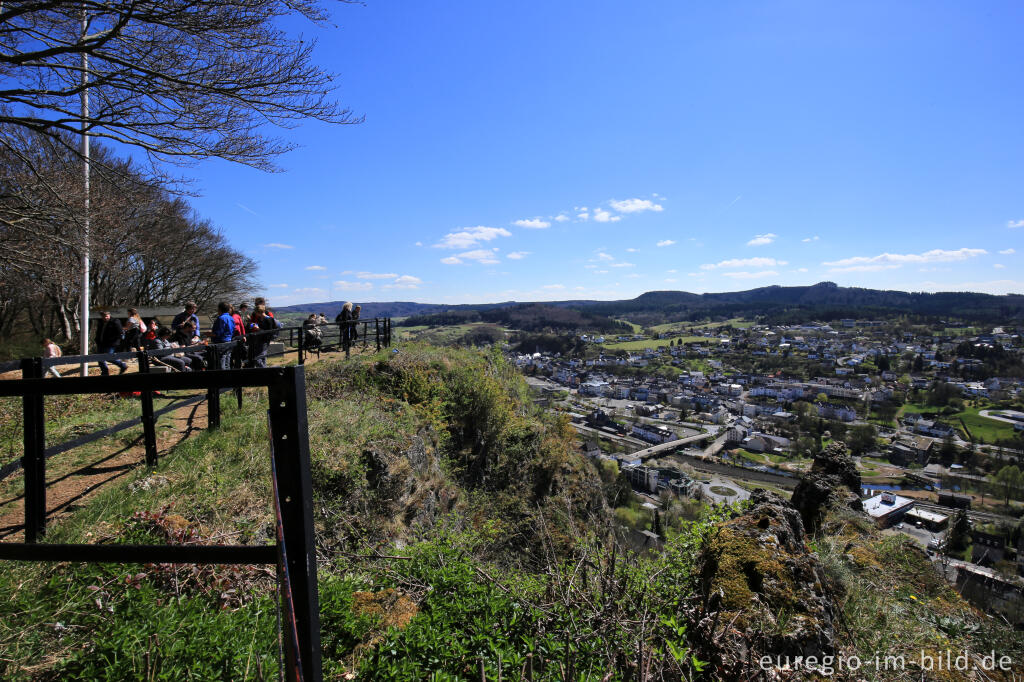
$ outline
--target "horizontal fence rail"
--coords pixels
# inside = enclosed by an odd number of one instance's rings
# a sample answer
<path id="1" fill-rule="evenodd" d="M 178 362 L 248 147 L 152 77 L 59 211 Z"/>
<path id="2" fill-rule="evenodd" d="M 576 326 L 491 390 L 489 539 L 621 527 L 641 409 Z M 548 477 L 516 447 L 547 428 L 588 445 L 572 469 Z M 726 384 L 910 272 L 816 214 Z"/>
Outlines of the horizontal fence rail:
<path id="1" fill-rule="evenodd" d="M 0 543 L 0 560 L 132 563 L 275 564 L 284 604 L 281 641 L 285 654 L 284 678 L 290 681 L 322 681 L 319 612 L 313 522 L 312 489 L 303 366 L 159 374 L 146 373 L 87 377 L 59 381 L 43 379 L 43 359 L 35 358 L 19 362 L 25 379 L 0 382 L 0 397 L 22 397 L 23 409 L 25 537 L 25 543 Z M 169 545 L 78 545 L 41 543 L 46 524 L 46 456 L 74 447 L 68 442 L 48 451 L 45 446 L 45 396 L 54 395 L 140 392 L 144 399 L 155 391 L 206 389 L 218 405 L 221 391 L 245 387 L 267 387 L 270 406 L 268 413 L 273 504 L 277 521 L 276 544 L 267 546 Z M 148 413 L 144 402 L 141 421 L 151 429 L 157 415 L 150 402 Z M 141 369 L 148 368 L 146 354 L 138 354 Z M 147 435 L 147 464 L 157 464 L 149 455 L 150 440 Z M 219 426 L 219 413 L 215 423 L 212 403 L 210 427 Z"/>

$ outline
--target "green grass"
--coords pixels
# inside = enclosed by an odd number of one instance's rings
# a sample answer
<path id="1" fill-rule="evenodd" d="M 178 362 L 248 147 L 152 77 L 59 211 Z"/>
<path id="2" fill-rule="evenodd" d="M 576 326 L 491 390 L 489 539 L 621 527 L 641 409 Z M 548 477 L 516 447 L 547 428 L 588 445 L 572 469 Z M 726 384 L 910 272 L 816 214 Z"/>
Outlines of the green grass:
<path id="1" fill-rule="evenodd" d="M 707 341 L 706 337 L 690 336 L 685 337 L 677 337 L 659 339 L 650 339 L 635 341 L 607 343 L 603 345 L 610 349 L 635 350 L 640 350 L 650 348 L 666 348 L 670 346 L 670 342 L 674 344 L 679 344 L 678 338 L 681 338 L 681 343 L 687 343 L 703 341 Z"/>
<path id="2" fill-rule="evenodd" d="M 987 443 L 993 443 L 999 440 L 1005 440 L 1012 439 L 1017 433 L 1012 424 L 988 418 L 978 414 L 980 410 L 989 408 L 981 407 L 967 407 L 964 411 L 952 416 L 949 421 L 959 426 L 957 419 L 962 419 L 964 423 L 969 429 L 975 440 L 983 440 Z"/>
<path id="3" fill-rule="evenodd" d="M 272 585 L 254 569 L 209 568 L 193 573 L 190 567 L 175 574 L 165 567 L 37 563 L 0 566 L 0 619 L 0 679 L 37 679 L 27 672 L 38 666 L 68 680 L 175 679 L 254 679 L 277 674 Z M 155 471 L 140 467 L 100 490 L 70 517 L 49 527 L 48 542 L 166 542 L 166 538 L 154 535 L 146 519 L 132 519 L 138 511 L 183 515 L 202 536 L 220 536 L 222 542 L 265 543 L 270 522 L 269 448 L 266 433 L 266 398 L 257 403 L 252 390 L 241 412 L 225 399 L 221 430 L 196 434 L 163 457 Z M 226 603 L 224 590 L 235 589 Z"/>

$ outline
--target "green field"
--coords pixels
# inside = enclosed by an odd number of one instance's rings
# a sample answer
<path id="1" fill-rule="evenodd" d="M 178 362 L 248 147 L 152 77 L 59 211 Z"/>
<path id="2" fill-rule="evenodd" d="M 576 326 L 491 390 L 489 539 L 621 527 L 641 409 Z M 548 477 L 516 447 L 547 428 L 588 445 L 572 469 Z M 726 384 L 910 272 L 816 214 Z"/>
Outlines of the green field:
<path id="1" fill-rule="evenodd" d="M 661 339 L 650 339 L 635 341 L 608 343 L 604 344 L 606 348 L 628 350 L 639 350 L 651 348 L 669 347 L 670 342 L 676 342 L 680 338 L 683 343 L 689 343 L 709 340 L 704 337 L 694 336 L 686 336 Z"/>
<path id="2" fill-rule="evenodd" d="M 1012 439 L 1015 435 L 1015 430 L 1012 424 L 1002 422 L 981 416 L 977 413 L 982 409 L 990 409 L 986 408 L 970 407 L 955 415 L 953 419 L 960 418 L 970 431 L 975 440 L 983 440 L 989 444 L 1000 440 Z"/>
<path id="3" fill-rule="evenodd" d="M 975 440 L 993 443 L 999 440 L 1012 439 L 1015 434 L 1014 425 L 985 417 L 979 415 L 979 411 L 993 408 L 972 406 L 966 408 L 961 412 L 943 417 L 943 421 L 947 422 L 962 432 L 960 420 L 967 426 Z M 901 408 L 899 415 L 910 413 L 938 414 L 942 408 L 915 403 L 907 403 Z M 963 438 L 967 437 L 967 433 L 962 433 Z"/>

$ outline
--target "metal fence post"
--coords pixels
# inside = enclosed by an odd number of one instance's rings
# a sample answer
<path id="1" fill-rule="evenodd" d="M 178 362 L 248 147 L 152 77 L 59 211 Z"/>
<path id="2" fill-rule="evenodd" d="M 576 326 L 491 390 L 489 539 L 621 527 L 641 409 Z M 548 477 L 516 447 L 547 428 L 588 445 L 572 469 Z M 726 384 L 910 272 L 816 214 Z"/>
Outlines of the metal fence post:
<path id="1" fill-rule="evenodd" d="M 280 513 L 280 521 L 286 577 L 290 588 L 292 613 L 285 613 L 286 628 L 290 619 L 296 635 L 298 650 L 294 653 L 301 666 L 302 679 L 306 682 L 319 682 L 322 678 L 319 609 L 317 586 L 317 568 L 313 527 L 313 506 L 304 375 L 304 366 L 282 368 L 279 381 L 269 386 L 269 416 L 272 441 L 272 464 L 275 472 L 276 490 Z"/>
<path id="2" fill-rule="evenodd" d="M 219 387 L 212 387 L 207 390 L 208 416 L 208 428 L 220 427 L 220 392 Z M 212 371 L 220 371 L 220 349 L 212 344 L 208 349 L 208 369 Z"/>
<path id="3" fill-rule="evenodd" d="M 298 344 L 298 364 L 303 365 L 305 360 L 304 355 L 304 341 L 306 333 L 305 326 L 299 335 Z"/>
<path id="4" fill-rule="evenodd" d="M 45 533 L 46 515 L 45 442 L 45 421 L 44 398 L 43 394 L 25 394 L 23 398 L 23 443 L 24 447 L 23 462 L 25 494 L 24 508 L 25 530 L 25 543 L 35 543 Z M 22 360 L 22 379 L 43 379 L 42 358 L 27 358 Z"/>
<path id="5" fill-rule="evenodd" d="M 153 391 L 141 391 L 142 413 L 142 422 L 144 433 L 145 457 L 147 466 L 156 466 L 158 462 L 153 397 Z M 150 373 L 150 358 L 144 350 L 136 354 L 140 373 L 146 374 Z"/>
<path id="6" fill-rule="evenodd" d="M 381 349 L 381 333 L 380 322 L 379 318 L 375 318 L 375 332 L 376 350 L 379 352 Z"/>

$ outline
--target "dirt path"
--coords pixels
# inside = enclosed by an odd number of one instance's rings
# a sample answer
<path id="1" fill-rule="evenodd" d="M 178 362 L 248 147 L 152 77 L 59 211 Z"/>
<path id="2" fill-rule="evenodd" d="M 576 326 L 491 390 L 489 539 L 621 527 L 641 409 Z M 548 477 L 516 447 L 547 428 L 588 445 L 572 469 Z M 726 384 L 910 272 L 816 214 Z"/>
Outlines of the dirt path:
<path id="1" fill-rule="evenodd" d="M 108 484 L 121 478 L 137 467 L 145 466 L 145 448 L 140 434 L 131 444 L 64 475 L 47 481 L 46 502 L 48 524 L 74 512 L 87 499 Z M 197 403 L 181 406 L 161 419 L 170 421 L 171 429 L 161 429 L 158 433 L 158 453 L 164 454 L 186 439 L 196 430 L 206 424 L 207 404 L 204 400 Z M 24 493 L 0 501 L 0 509 L 4 510 L 0 517 L 0 540 L 19 542 L 24 538 Z"/>
<path id="2" fill-rule="evenodd" d="M 48 524 L 74 512 L 91 496 L 106 485 L 119 479 L 145 463 L 145 451 L 141 434 L 131 444 L 61 476 L 47 481 L 46 502 Z M 206 427 L 207 402 L 203 400 L 197 403 L 182 406 L 161 418 L 161 423 L 170 423 L 171 427 L 158 430 L 158 454 L 164 454 L 189 437 L 195 430 Z M 0 500 L 0 541 L 22 541 L 24 536 L 24 493 Z M 327 352 L 318 357 L 314 354 L 306 357 L 306 364 L 314 364 L 320 360 L 336 359 L 344 355 L 339 352 Z M 360 346 L 352 349 L 352 356 L 376 352 L 375 345 L 371 344 L 365 350 Z M 276 366 L 294 360 L 294 355 L 271 359 L 271 365 Z M 20 379 L 20 371 L 7 373 L 2 379 Z M 95 365 L 89 375 L 99 373 Z"/>

